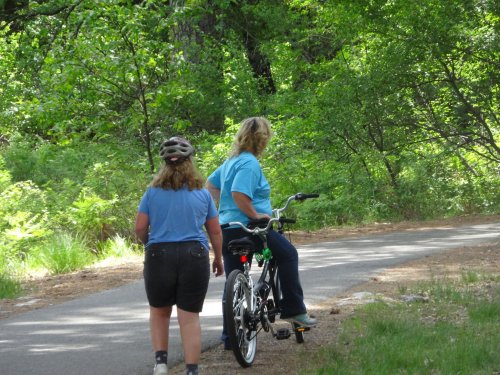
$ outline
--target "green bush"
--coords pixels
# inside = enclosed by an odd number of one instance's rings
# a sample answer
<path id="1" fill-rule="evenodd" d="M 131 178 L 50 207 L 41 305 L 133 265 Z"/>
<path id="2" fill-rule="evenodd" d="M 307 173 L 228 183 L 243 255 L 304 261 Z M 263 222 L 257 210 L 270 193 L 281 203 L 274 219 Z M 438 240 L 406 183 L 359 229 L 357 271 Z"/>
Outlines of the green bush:
<path id="1" fill-rule="evenodd" d="M 103 199 L 88 188 L 84 188 L 67 212 L 68 218 L 73 231 L 81 233 L 91 241 L 98 241 L 103 238 L 106 232 L 116 218 L 112 215 L 112 209 L 118 198 L 116 197 L 110 200 Z"/>
<path id="2" fill-rule="evenodd" d="M 74 271 L 82 268 L 92 263 L 96 258 L 87 247 L 85 239 L 83 237 L 61 232 L 53 235 L 43 244 L 39 247 L 34 255 L 35 261 L 39 263 L 52 274 L 59 274 Z"/>
<path id="3" fill-rule="evenodd" d="M 20 181 L 33 180 L 34 171 L 36 171 L 37 161 L 36 153 L 34 151 L 34 146 L 26 142 L 17 142 L 14 140 L 9 147 L 2 151 L 3 158 L 4 158 L 6 167 L 11 175 L 13 181 Z"/>
<path id="4" fill-rule="evenodd" d="M 115 258 L 126 257 L 134 255 L 139 253 L 140 249 L 137 244 L 132 243 L 130 240 L 119 235 L 114 235 L 113 237 L 108 239 L 102 243 L 99 253 L 100 258 Z"/>
<path id="5" fill-rule="evenodd" d="M 150 180 L 150 176 L 144 172 L 147 168 L 142 164 L 131 160 L 127 162 L 123 159 L 126 155 L 120 155 L 120 159 L 109 159 L 103 162 L 93 164 L 88 170 L 84 180 L 84 186 L 95 194 L 99 196 L 102 202 L 107 201 L 107 208 L 102 214 L 102 222 L 105 233 L 102 233 L 101 239 L 104 240 L 116 234 L 124 236 L 133 236 L 131 222 L 135 217 L 140 198 Z"/>
<path id="6" fill-rule="evenodd" d="M 69 179 L 76 182 L 82 182 L 86 170 L 95 158 L 101 156 L 93 149 L 96 145 L 84 143 L 78 143 L 66 145 L 58 145 L 45 142 L 39 140 L 36 144 L 22 140 L 13 139 L 11 145 L 2 152 L 5 159 L 5 163 L 12 176 L 13 181 L 23 181 L 30 180 L 39 186 L 43 186 L 47 183 L 61 181 L 65 179 Z"/>
<path id="7" fill-rule="evenodd" d="M 10 185 L 0 193 L 0 255 L 8 261 L 15 262 L 26 257 L 34 245 L 50 234 L 49 216 L 46 210 L 46 198 L 45 193 L 30 181 L 24 181 Z"/>
<path id="8" fill-rule="evenodd" d="M 2 150 L 5 171 L 11 176 L 13 181 L 23 182 L 29 180 L 46 194 L 45 208 L 50 217 L 51 228 L 67 230 L 81 230 L 72 224 L 79 225 L 82 220 L 84 225 L 90 224 L 91 228 L 85 227 L 93 237 L 99 237 L 103 228 L 94 228 L 85 216 L 92 210 L 84 205 L 93 201 L 100 203 L 96 211 L 103 212 L 103 204 L 109 204 L 104 211 L 106 218 L 96 218 L 105 224 L 106 237 L 115 233 L 131 235 L 130 220 L 135 214 L 140 197 L 150 179 L 146 163 L 147 159 L 142 157 L 143 151 L 139 145 L 132 142 L 124 144 L 115 139 L 109 139 L 97 141 L 75 141 L 61 145 L 40 142 L 33 144 L 14 138 L 9 147 Z"/>

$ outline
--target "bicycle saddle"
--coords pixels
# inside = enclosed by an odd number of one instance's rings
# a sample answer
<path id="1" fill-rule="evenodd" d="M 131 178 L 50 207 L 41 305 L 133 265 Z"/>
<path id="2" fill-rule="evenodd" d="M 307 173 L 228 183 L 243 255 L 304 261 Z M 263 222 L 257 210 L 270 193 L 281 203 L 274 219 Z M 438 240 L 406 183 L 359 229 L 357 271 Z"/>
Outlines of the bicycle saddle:
<path id="1" fill-rule="evenodd" d="M 243 237 L 245 238 L 236 239 L 229 242 L 228 247 L 229 251 L 236 255 L 247 255 L 252 253 L 255 252 L 255 245 L 253 241 L 249 238 L 247 237 Z"/>

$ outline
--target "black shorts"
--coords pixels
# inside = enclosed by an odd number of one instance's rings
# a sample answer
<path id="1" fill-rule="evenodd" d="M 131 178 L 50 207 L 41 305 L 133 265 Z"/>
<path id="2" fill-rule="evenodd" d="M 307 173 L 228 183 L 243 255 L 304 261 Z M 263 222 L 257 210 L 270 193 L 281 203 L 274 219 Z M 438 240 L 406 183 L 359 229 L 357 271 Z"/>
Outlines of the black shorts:
<path id="1" fill-rule="evenodd" d="M 193 241 L 191 242 L 177 242 L 152 244 L 147 247 L 145 252 L 144 271 L 145 288 L 149 304 L 153 307 L 163 307 L 176 305 L 183 310 L 190 312 L 201 312 L 208 287 L 210 273 L 209 256 L 208 252 L 200 242 Z"/>

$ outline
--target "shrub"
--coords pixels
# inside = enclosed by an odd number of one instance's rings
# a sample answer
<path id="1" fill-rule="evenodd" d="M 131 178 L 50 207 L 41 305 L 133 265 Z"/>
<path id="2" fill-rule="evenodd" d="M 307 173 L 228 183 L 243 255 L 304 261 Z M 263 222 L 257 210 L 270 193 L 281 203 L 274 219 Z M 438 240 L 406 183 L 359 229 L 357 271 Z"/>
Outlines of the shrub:
<path id="1" fill-rule="evenodd" d="M 94 242 L 105 239 L 107 231 L 110 226 L 115 220 L 112 211 L 113 205 L 118 201 L 117 196 L 109 200 L 103 199 L 88 188 L 84 188 L 69 210 L 68 217 L 74 231 L 81 233 L 90 241 Z"/>
<path id="2" fill-rule="evenodd" d="M 45 208 L 46 204 L 46 198 L 44 192 L 30 181 L 25 181 L 10 185 L 0 193 L 0 256 L 6 260 L 15 262 L 25 258 L 34 244 L 35 244 L 51 233 L 48 227 L 49 218 Z"/>
<path id="3" fill-rule="evenodd" d="M 133 255 L 137 253 L 137 245 L 130 242 L 130 240 L 119 235 L 116 235 L 108 239 L 103 243 L 99 253 L 100 257 L 105 258 L 113 257 L 116 258 L 125 257 Z"/>
<path id="4" fill-rule="evenodd" d="M 38 248 L 35 256 L 40 264 L 48 270 L 52 274 L 59 274 L 69 272 L 80 269 L 92 263 L 96 259 L 86 246 L 84 238 L 80 236 L 76 236 L 63 232 L 54 234 L 47 242 Z"/>

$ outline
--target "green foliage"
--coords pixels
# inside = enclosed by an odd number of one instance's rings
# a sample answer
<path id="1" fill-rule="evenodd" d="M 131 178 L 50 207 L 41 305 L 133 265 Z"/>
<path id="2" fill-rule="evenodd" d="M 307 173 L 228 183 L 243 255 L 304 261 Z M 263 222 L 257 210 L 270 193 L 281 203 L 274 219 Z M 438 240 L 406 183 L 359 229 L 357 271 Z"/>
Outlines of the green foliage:
<path id="1" fill-rule="evenodd" d="M 22 181 L 30 178 L 37 186 L 42 186 L 47 196 L 48 211 L 61 216 L 79 195 L 82 188 L 86 187 L 104 199 L 112 201 L 117 194 L 124 195 L 117 206 L 117 210 L 122 209 L 131 202 L 124 198 L 137 199 L 135 192 L 142 189 L 146 185 L 145 165 L 144 161 L 137 161 L 137 156 L 142 153 L 135 144 L 122 144 L 109 141 L 101 142 L 77 142 L 62 147 L 46 143 L 36 146 L 15 142 L 4 151 L 5 167 L 14 180 Z"/>
<path id="2" fill-rule="evenodd" d="M 20 182 L 10 185 L 0 193 L 0 253 L 3 259 L 10 263 L 19 257 L 25 257 L 31 246 L 51 233 L 48 214 L 46 211 L 46 198 L 44 192 L 31 182 L 27 181 L 25 182 Z"/>
<path id="3" fill-rule="evenodd" d="M 0 269 L 0 299 L 9 299 L 14 298 L 20 295 L 22 291 L 21 284 L 6 273 L 1 272 L 1 267 Z"/>
<path id="4" fill-rule="evenodd" d="M 0 80 L 3 84 L 0 87 L 0 148 L 5 141 L 5 137 L 10 135 L 13 131 L 12 126 L 12 121 L 13 117 L 17 116 L 19 111 L 19 105 L 22 97 L 24 86 L 21 72 L 16 65 L 16 49 L 19 48 L 18 39 L 17 35 L 11 35 L 7 38 L 9 32 L 9 28 L 4 26 L 0 20 L 0 56 L 3 56 L 0 60 Z"/>
<path id="5" fill-rule="evenodd" d="M 79 231 L 87 236 L 92 236 L 89 240 L 97 240 L 100 234 L 102 234 L 116 219 L 111 213 L 112 208 L 117 199 L 105 200 L 100 197 L 89 189 L 85 188 L 80 193 L 80 194 L 73 204 L 69 211 L 68 219 L 74 231 L 78 232 Z"/>
<path id="6" fill-rule="evenodd" d="M 495 0 L 460 2 L 429 0 L 414 2 L 291 1 L 285 2 L 183 1 L 168 5 L 158 2 L 96 1 L 56 7 L 57 3 L 30 3 L 30 17 L 17 3 L 11 6 L 12 17 L 0 24 L 0 201 L 0 252 L 11 262 L 22 262 L 37 241 L 42 241 L 55 230 L 84 234 L 95 250 L 115 235 L 132 238 L 132 223 L 139 199 L 158 166 L 158 146 L 165 137 L 181 134 L 191 139 L 197 149 L 196 164 L 206 177 L 226 158 L 241 119 L 262 114 L 272 120 L 274 136 L 261 162 L 272 189 L 273 204 L 298 191 L 320 193 L 320 198 L 295 205 L 292 213 L 305 229 L 377 221 L 415 220 L 468 214 L 500 212 L 500 185 L 499 62 L 500 20 Z"/>
<path id="7" fill-rule="evenodd" d="M 0 154 L 0 192 L 2 192 L 10 185 L 12 180 L 10 172 L 6 169 L 4 160 L 2 156 Z"/>
<path id="8" fill-rule="evenodd" d="M 82 145 L 81 149 L 76 146 L 60 146 L 41 141 L 37 142 L 29 142 L 25 140 L 13 137 L 11 146 L 5 149 L 3 153 L 5 160 L 5 164 L 9 171 L 14 181 L 24 181 L 28 180 L 32 181 L 39 186 L 44 186 L 48 184 L 54 184 L 65 179 L 77 182 L 81 182 L 82 178 L 82 169 L 86 168 L 92 161 L 94 155 L 92 155 L 92 148 L 88 144 Z"/>
<path id="9" fill-rule="evenodd" d="M 213 135 L 205 132 L 193 138 L 192 142 L 196 149 L 195 160 L 197 167 L 203 175 L 207 177 L 220 165 L 228 158 L 231 150 L 231 145 L 239 124 L 230 119 L 226 119 L 227 131 L 220 135 Z"/>
<path id="10" fill-rule="evenodd" d="M 58 274 L 65 273 L 80 269 L 87 265 L 91 264 L 95 259 L 95 257 L 86 245 L 87 241 L 84 237 L 63 232 L 57 232 L 52 236 L 36 250 L 33 255 L 34 259 L 34 263 L 39 263 L 52 274 Z"/>
<path id="11" fill-rule="evenodd" d="M 100 206 L 101 213 L 100 216 L 101 233 L 100 238 L 105 239 L 115 233 L 127 236 L 132 236 L 132 227 L 131 222 L 135 217 L 138 203 L 142 195 L 149 180 L 149 176 L 143 172 L 147 169 L 144 163 L 138 162 L 134 155 L 129 153 L 130 147 L 126 147 L 126 149 L 117 151 L 111 155 L 103 162 L 96 162 L 88 169 L 84 180 L 84 184 L 93 195 L 98 195 L 101 201 Z M 98 229 L 98 225 L 94 225 L 94 229 Z M 95 208 L 87 207 L 91 210 L 95 210 Z"/>
<path id="12" fill-rule="evenodd" d="M 4 149 L 0 174 L 5 182 L 5 188 L 0 193 L 0 232 L 0 253 L 10 269 L 23 268 L 22 264 L 34 256 L 35 248 L 55 231 L 78 233 L 92 244 L 93 251 L 98 251 L 99 243 L 116 234 L 131 237 L 133 227 L 131 223 L 135 215 L 139 200 L 147 183 L 147 175 L 141 171 L 146 170 L 144 162 L 137 162 L 137 156 L 141 151 L 135 146 L 130 144 L 126 146 L 112 142 L 95 143 L 77 142 L 62 147 L 42 142 L 38 145 L 29 146 L 27 143 L 14 141 L 11 147 Z M 21 179 L 33 177 L 34 181 Z M 15 182 L 12 176 L 22 181 Z"/>
<path id="13" fill-rule="evenodd" d="M 121 237 L 120 235 L 116 235 L 103 242 L 99 251 L 99 256 L 102 258 L 122 258 L 131 256 L 136 255 L 142 251 L 142 247 L 137 244 L 132 243 L 128 238 Z"/>

